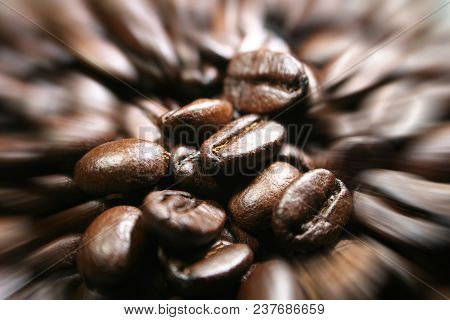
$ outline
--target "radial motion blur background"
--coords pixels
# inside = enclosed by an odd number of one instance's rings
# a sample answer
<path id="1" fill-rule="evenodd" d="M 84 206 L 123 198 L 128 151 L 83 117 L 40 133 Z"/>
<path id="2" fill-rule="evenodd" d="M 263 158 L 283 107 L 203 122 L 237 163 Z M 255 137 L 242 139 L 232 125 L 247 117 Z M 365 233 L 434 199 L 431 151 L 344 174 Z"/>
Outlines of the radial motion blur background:
<path id="1" fill-rule="evenodd" d="M 47 299 L 95 298 L 77 277 L 65 278 L 53 270 L 35 279 L 40 267 L 29 262 L 33 250 L 56 238 L 82 230 L 104 207 L 76 189 L 70 176 L 74 162 L 85 152 L 102 143 L 122 137 L 138 137 L 137 127 L 155 125 L 145 111 L 157 107 L 172 109 L 198 98 L 220 96 L 227 62 L 237 53 L 263 48 L 286 51 L 317 70 L 319 85 L 314 102 L 303 121 L 313 124 L 313 132 L 304 150 L 316 166 L 334 170 L 354 192 L 354 211 L 349 228 L 353 236 L 346 233 L 335 251 L 318 253 L 307 259 L 292 263 L 299 279 L 310 298 L 446 298 L 450 295 L 450 5 L 444 1 L 247 0 L 238 1 L 150 0 L 39 0 L 0 0 L 0 297 Z M 84 216 L 74 215 L 70 210 L 80 205 L 92 205 Z"/>

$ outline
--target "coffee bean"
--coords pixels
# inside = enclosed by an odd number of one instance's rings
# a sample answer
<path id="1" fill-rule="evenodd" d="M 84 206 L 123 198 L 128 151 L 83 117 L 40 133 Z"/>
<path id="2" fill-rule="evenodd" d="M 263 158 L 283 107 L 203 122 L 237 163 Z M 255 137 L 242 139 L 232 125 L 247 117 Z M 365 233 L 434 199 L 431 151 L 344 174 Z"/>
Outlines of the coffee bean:
<path id="1" fill-rule="evenodd" d="M 169 247 L 177 247 L 184 248 L 204 245 L 218 237 L 224 226 L 226 217 L 224 210 L 216 203 L 197 199 L 187 192 L 170 190 L 152 192 L 145 198 L 143 207 L 144 217 L 144 222 L 147 229 L 155 233 L 162 244 Z"/>
<path id="2" fill-rule="evenodd" d="M 280 151 L 277 156 L 277 160 L 280 161 L 286 162 L 290 164 L 296 168 L 301 172 L 306 172 L 312 169 L 314 166 L 313 160 L 308 156 L 299 148 L 293 144 L 285 143 L 282 147 Z"/>
<path id="3" fill-rule="evenodd" d="M 136 139 L 123 139 L 98 146 L 83 156 L 78 162 L 75 167 L 74 178 L 78 186 L 83 190 L 94 193 L 107 193 L 127 191 L 153 185 L 162 178 L 168 169 L 169 159 L 169 155 L 161 146 L 157 144 Z"/>
<path id="4" fill-rule="evenodd" d="M 302 289 L 297 282 L 296 277 L 290 265 L 282 260 L 270 260 L 256 265 L 256 267 L 251 271 L 249 276 L 243 282 L 240 288 L 237 298 L 243 300 L 297 300 L 306 299 Z"/>
<path id="5" fill-rule="evenodd" d="M 259 169 L 257 166 L 275 157 L 281 147 L 285 137 L 285 128 L 276 122 L 263 120 L 258 115 L 246 115 L 232 122 L 217 132 L 204 142 L 200 148 L 204 169 L 212 172 L 234 170 L 236 169 L 236 172 L 230 172 L 234 175 L 240 168 L 241 172 L 247 169 Z"/>
<path id="6" fill-rule="evenodd" d="M 273 208 L 279 201 L 284 191 L 289 185 L 301 175 L 299 171 L 288 163 L 279 162 L 275 162 L 265 170 L 257 177 L 243 190 L 233 196 L 229 202 L 228 207 L 234 221 L 242 228 L 248 231 L 256 231 L 268 228 L 270 227 L 271 217 Z"/>
<path id="7" fill-rule="evenodd" d="M 179 145 L 172 150 L 171 157 L 174 179 L 179 187 L 179 188 L 187 191 L 199 196 L 203 196 L 207 198 L 211 198 L 215 199 L 223 197 L 224 191 L 218 181 L 211 175 L 204 172 L 201 166 L 201 159 L 200 152 L 193 147 Z"/>
<path id="8" fill-rule="evenodd" d="M 75 267 L 75 260 L 81 241 L 81 235 L 77 234 L 69 234 L 56 239 L 41 247 L 25 258 L 24 263 L 31 271 L 37 274 L 41 274 L 44 272 L 48 273 Z"/>
<path id="9" fill-rule="evenodd" d="M 174 282 L 180 292 L 181 293 L 189 296 L 214 295 L 237 284 L 239 279 L 243 276 L 250 266 L 253 260 L 253 252 L 246 244 L 233 244 L 219 241 L 203 254 L 197 257 L 186 260 L 165 257 L 163 259 L 168 271 L 170 280 Z"/>
<path id="10" fill-rule="evenodd" d="M 232 119 L 233 109 L 230 103 L 226 100 L 212 99 L 199 99 L 179 109 L 171 111 L 162 116 L 161 120 L 162 126 L 166 134 L 173 138 L 177 141 L 192 144 L 198 143 L 204 140 L 208 134 L 214 133 L 223 125 L 229 123 Z"/>
<path id="11" fill-rule="evenodd" d="M 244 112 L 251 113 L 269 113 L 279 111 L 295 102 L 304 95 L 307 89 L 308 80 L 305 74 L 304 66 L 290 54 L 265 50 L 259 50 L 236 55 L 230 62 L 224 84 L 224 92 L 227 99 L 232 102 L 235 107 Z"/>
<path id="12" fill-rule="evenodd" d="M 144 240 L 142 218 L 142 212 L 137 208 L 129 206 L 117 206 L 106 211 L 96 218 L 91 224 L 85 232 L 82 239 L 82 243 L 77 256 L 77 263 L 78 271 L 89 285 L 95 288 L 106 288 L 121 284 L 131 276 L 139 263 Z"/>
<path id="13" fill-rule="evenodd" d="M 127 137 L 139 139 L 151 142 L 160 143 L 162 142 L 162 135 L 159 127 L 139 108 L 133 105 L 128 105 L 124 107 L 123 114 L 123 129 Z"/>
<path id="14" fill-rule="evenodd" d="M 440 183 L 429 181 L 415 175 L 403 172 L 397 171 L 377 169 L 365 170 L 358 178 L 359 182 L 385 197 L 393 200 L 402 204 L 410 209 L 417 211 L 423 216 L 440 223 L 450 226 L 450 184 Z"/>
<path id="15" fill-rule="evenodd" d="M 324 169 L 316 169 L 306 173 L 291 184 L 284 192 L 279 203 L 274 209 L 272 217 L 272 227 L 274 232 L 282 242 L 295 251 L 308 251 L 317 247 L 329 244 L 335 241 L 348 220 L 352 209 L 352 203 L 351 194 L 342 182 L 336 178 L 334 174 Z"/>
<path id="16" fill-rule="evenodd" d="M 418 257 L 420 252 L 425 252 L 429 258 L 439 259 L 439 255 L 431 256 L 429 252 L 444 252 L 450 245 L 450 240 L 448 236 L 450 228 L 444 225 L 438 224 L 413 215 L 414 211 L 402 209 L 402 207 L 377 196 L 372 195 L 360 192 L 355 192 L 354 197 L 354 216 L 356 221 L 369 230 L 378 237 L 385 240 L 395 246 L 408 249 L 412 255 Z"/>
<path id="17" fill-rule="evenodd" d="M 254 253 L 258 253 L 257 252 L 260 246 L 259 242 L 257 238 L 251 235 L 239 227 L 234 221 L 228 220 L 218 240 L 234 243 L 240 243 L 248 245 Z"/>
<path id="18" fill-rule="evenodd" d="M 400 156 L 397 165 L 399 170 L 414 173 L 430 180 L 440 182 L 450 182 L 450 168 L 448 164 L 450 157 L 450 123 L 446 123 L 428 131 L 424 134 L 419 136 L 411 142 Z"/>

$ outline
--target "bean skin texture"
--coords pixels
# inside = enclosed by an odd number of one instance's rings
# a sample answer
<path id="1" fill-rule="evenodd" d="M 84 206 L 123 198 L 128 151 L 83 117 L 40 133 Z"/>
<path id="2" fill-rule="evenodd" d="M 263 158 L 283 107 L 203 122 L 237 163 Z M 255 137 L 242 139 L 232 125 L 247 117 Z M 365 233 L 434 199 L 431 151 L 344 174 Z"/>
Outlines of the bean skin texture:
<path id="1" fill-rule="evenodd" d="M 142 140 L 133 139 L 124 139 L 107 143 L 99 146 L 90 151 L 81 158 L 77 163 L 75 167 L 74 176 L 75 181 L 82 190 L 93 193 L 108 193 L 129 191 L 153 185 L 164 176 L 168 168 L 170 156 L 160 145 Z"/>
<path id="2" fill-rule="evenodd" d="M 105 211 L 92 222 L 83 235 L 82 242 L 77 258 L 77 266 L 79 272 L 90 287 L 97 288 L 109 288 L 119 285 L 132 276 L 140 261 L 144 240 L 144 231 L 142 221 L 142 212 L 138 208 L 129 206 L 118 206 Z"/>

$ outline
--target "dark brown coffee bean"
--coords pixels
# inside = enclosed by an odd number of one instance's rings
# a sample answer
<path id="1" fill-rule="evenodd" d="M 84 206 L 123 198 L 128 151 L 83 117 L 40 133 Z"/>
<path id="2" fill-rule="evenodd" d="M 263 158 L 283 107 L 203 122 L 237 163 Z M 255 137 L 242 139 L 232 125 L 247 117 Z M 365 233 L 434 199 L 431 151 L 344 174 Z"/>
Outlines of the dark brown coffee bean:
<path id="1" fill-rule="evenodd" d="M 277 156 L 277 160 L 289 163 L 296 168 L 301 172 L 306 172 L 314 168 L 313 160 L 308 156 L 299 148 L 294 145 L 288 143 L 284 143 L 280 151 Z"/>
<path id="2" fill-rule="evenodd" d="M 168 168 L 169 160 L 170 156 L 160 145 L 142 140 L 134 139 L 123 139 L 98 146 L 86 154 L 77 162 L 74 173 L 74 178 L 78 186 L 83 190 L 94 193 L 107 193 L 127 191 L 153 185 L 164 176 Z"/>
<path id="3" fill-rule="evenodd" d="M 169 279 L 175 283 L 180 293 L 190 296 L 215 295 L 219 292 L 227 289 L 238 283 L 239 279 L 243 276 L 250 266 L 253 260 L 253 252 L 246 244 L 233 244 L 219 241 L 212 246 L 207 252 L 197 257 L 186 260 L 165 257 L 164 263 L 168 269 L 169 275 Z"/>
<path id="4" fill-rule="evenodd" d="M 224 227 L 226 216 L 224 210 L 216 203 L 197 199 L 187 192 L 170 190 L 152 192 L 145 198 L 143 207 L 144 217 L 144 222 L 147 229 L 155 233 L 162 244 L 169 247 L 180 247 L 182 248 L 200 246 L 208 243 L 218 237 Z"/>
<path id="5" fill-rule="evenodd" d="M 73 115 L 48 117 L 39 124 L 43 127 L 41 135 L 48 143 L 49 150 L 48 152 L 54 156 L 81 155 L 93 148 L 109 141 L 113 140 L 117 132 L 117 126 L 114 120 L 110 117 L 104 115 L 93 113 L 81 113 Z"/>
<path id="6" fill-rule="evenodd" d="M 228 207 L 233 219 L 238 226 L 248 231 L 256 231 L 265 229 L 270 227 L 271 219 L 273 208 L 279 201 L 285 189 L 302 174 L 299 171 L 288 163 L 280 162 L 275 162 L 266 169 L 243 190 L 233 196 L 229 202 Z"/>
<path id="7" fill-rule="evenodd" d="M 450 184 L 438 183 L 425 180 L 418 176 L 398 171 L 376 169 L 364 171 L 357 180 L 386 197 L 403 204 L 409 208 L 419 211 L 420 214 L 438 222 L 445 223 L 450 226 Z"/>
<path id="8" fill-rule="evenodd" d="M 75 267 L 75 260 L 81 241 L 81 234 L 69 234 L 71 235 L 66 235 L 54 240 L 47 244 L 39 248 L 28 256 L 24 261 L 25 266 L 30 269 L 33 273 L 40 274 L 44 272 L 53 272 Z"/>
<path id="9" fill-rule="evenodd" d="M 96 218 L 91 224 L 85 232 L 82 239 L 82 243 L 77 256 L 77 263 L 78 271 L 89 285 L 93 287 L 106 288 L 121 284 L 129 278 L 139 263 L 144 240 L 142 218 L 142 212 L 137 208 L 129 206 L 117 206 L 106 211 Z"/>
<path id="10" fill-rule="evenodd" d="M 316 169 L 306 173 L 291 184 L 284 192 L 279 203 L 274 209 L 272 217 L 272 227 L 274 232 L 280 240 L 292 249 L 296 251 L 307 251 L 317 247 L 329 244 L 336 240 L 349 218 L 352 210 L 352 201 L 351 194 L 342 182 L 336 178 L 334 174 L 324 169 Z"/>
<path id="11" fill-rule="evenodd" d="M 172 150 L 171 157 L 174 179 L 179 187 L 179 188 L 187 191 L 199 196 L 215 199 L 222 198 L 224 194 L 224 191 L 216 179 L 212 175 L 204 173 L 201 164 L 201 159 L 200 152 L 193 147 L 180 145 Z"/>
<path id="12" fill-rule="evenodd" d="M 240 243 L 248 245 L 254 253 L 258 253 L 257 252 L 260 246 L 259 242 L 257 238 L 251 235 L 239 227 L 238 227 L 236 223 L 230 220 L 228 220 L 219 238 L 219 241 L 224 241 L 234 243 Z"/>
<path id="13" fill-rule="evenodd" d="M 137 99 L 135 103 L 136 103 L 137 106 L 141 108 L 144 113 L 157 124 L 159 125 L 160 123 L 160 118 L 170 110 L 167 107 L 162 104 L 162 102 L 156 99 L 144 98 L 146 99 Z"/>
<path id="14" fill-rule="evenodd" d="M 305 94 L 307 89 L 308 81 L 302 64 L 288 53 L 275 52 L 266 50 L 259 50 L 236 55 L 230 62 L 224 84 L 224 93 L 228 100 L 232 102 L 235 107 L 244 112 L 251 113 L 269 113 L 278 111 L 292 104 Z"/>
<path id="15" fill-rule="evenodd" d="M 256 267 L 251 271 L 249 276 L 245 279 L 241 285 L 237 298 L 243 300 L 297 300 L 306 299 L 302 289 L 298 283 L 295 275 L 290 265 L 282 260 L 271 260 L 256 265 Z"/>
<path id="16" fill-rule="evenodd" d="M 174 139 L 192 144 L 200 142 L 205 139 L 207 134 L 214 133 L 222 126 L 232 121 L 233 109 L 230 103 L 226 100 L 212 99 L 199 99 L 179 109 L 171 111 L 162 116 L 161 120 L 162 126 L 166 134 L 173 137 Z"/>
<path id="17" fill-rule="evenodd" d="M 450 124 L 446 123 L 432 130 L 427 131 L 426 133 L 420 136 L 408 145 L 406 149 L 401 155 L 397 165 L 399 170 L 414 173 L 431 180 L 441 182 L 450 182 L 450 168 L 449 164 L 450 154 Z"/>
<path id="18" fill-rule="evenodd" d="M 147 117 L 146 113 L 139 108 L 133 105 L 125 105 L 123 112 L 123 122 L 122 126 L 126 136 L 129 138 L 134 138 L 143 140 L 151 142 L 160 143 L 162 142 L 162 135 L 159 127 L 148 117 Z"/>
<path id="19" fill-rule="evenodd" d="M 426 253 L 435 252 L 444 252 L 450 245 L 450 239 L 448 236 L 450 229 L 446 226 L 426 220 L 422 218 L 411 216 L 411 212 L 386 201 L 379 197 L 359 192 L 355 192 L 354 197 L 354 216 L 357 221 L 372 232 L 372 233 L 394 245 L 401 246 L 405 248 L 413 249 L 412 252 L 417 255 L 419 250 Z"/>
<path id="20" fill-rule="evenodd" d="M 417 280 L 413 278 L 416 271 L 409 262 L 385 246 L 367 237 L 352 240 L 341 240 L 332 249 L 316 255 L 307 260 L 300 258 L 296 261 L 294 267 L 297 279 L 302 282 L 304 290 L 310 299 L 386 299 L 394 292 L 405 297 L 411 295 L 413 286 L 401 292 L 401 288 L 408 284 L 415 284 Z"/>
<path id="21" fill-rule="evenodd" d="M 200 149 L 204 168 L 213 172 L 220 170 L 240 169 L 244 170 L 249 168 L 258 169 L 258 165 L 275 157 L 281 147 L 285 137 L 285 131 L 284 127 L 277 123 L 272 121 L 266 121 L 255 115 L 248 115 L 240 118 L 227 125 L 213 135 L 203 143 Z M 236 175 L 236 172 L 231 173 Z"/>

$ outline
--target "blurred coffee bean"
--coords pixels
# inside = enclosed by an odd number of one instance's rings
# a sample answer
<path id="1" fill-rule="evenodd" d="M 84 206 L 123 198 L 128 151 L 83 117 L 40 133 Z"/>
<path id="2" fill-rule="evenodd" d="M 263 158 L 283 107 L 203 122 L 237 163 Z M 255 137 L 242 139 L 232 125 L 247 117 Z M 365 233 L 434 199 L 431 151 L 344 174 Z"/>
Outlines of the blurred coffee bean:
<path id="1" fill-rule="evenodd" d="M 238 299 L 245 300 L 300 300 L 307 299 L 301 287 L 298 283 L 291 266 L 283 260 L 270 260 L 259 264 L 251 271 L 249 276 L 242 283 L 238 295 Z"/>
<path id="2" fill-rule="evenodd" d="M 48 277 L 35 279 L 30 283 L 7 298 L 14 300 L 69 300 L 71 297 L 74 291 L 82 282 L 82 280 L 79 274 L 55 274 Z"/>
<path id="3" fill-rule="evenodd" d="M 297 168 L 301 173 L 306 172 L 313 168 L 313 163 L 312 159 L 305 154 L 302 150 L 294 145 L 288 143 L 284 143 L 278 154 L 276 160 L 286 162 Z"/>
<path id="4" fill-rule="evenodd" d="M 124 113 L 122 126 L 126 136 L 129 138 L 134 138 L 143 140 L 151 142 L 160 143 L 162 142 L 162 135 L 159 126 L 156 125 L 153 120 L 150 119 L 143 110 L 133 105 L 125 105 L 123 112 Z"/>
<path id="5" fill-rule="evenodd" d="M 233 109 L 230 103 L 226 100 L 212 99 L 197 99 L 191 103 L 177 110 L 170 111 L 162 116 L 161 121 L 162 127 L 167 135 L 171 138 L 179 142 L 187 143 L 191 145 L 200 143 L 213 133 L 232 120 Z"/>
<path id="6" fill-rule="evenodd" d="M 300 98 L 307 90 L 308 82 L 303 65 L 293 57 L 287 53 L 282 53 L 265 50 L 261 50 L 238 54 L 230 62 L 225 80 L 224 89 L 225 96 L 232 102 L 235 107 L 242 111 L 250 113 L 269 113 L 278 111 L 290 105 Z M 303 106 L 297 106 L 298 109 Z"/>
<path id="7" fill-rule="evenodd" d="M 157 60 L 158 64 L 162 65 L 166 72 L 173 73 L 178 63 L 174 49 L 170 40 L 155 9 L 152 4 L 142 0 L 138 0 L 131 2 L 113 0 L 107 4 L 102 2 L 94 1 L 89 1 L 89 5 L 93 8 L 98 17 L 112 30 L 117 38 L 127 46 L 131 48 L 146 58 L 152 58 Z"/>
<path id="8" fill-rule="evenodd" d="M 173 173 L 173 177 L 179 188 L 208 199 L 211 198 L 215 199 L 223 197 L 225 192 L 215 177 L 203 171 L 201 164 L 201 157 L 200 152 L 193 147 L 179 145 L 172 150 L 171 157 Z"/>
<path id="9" fill-rule="evenodd" d="M 147 229 L 154 233 L 162 244 L 169 247 L 182 248 L 194 247 L 204 245 L 218 237 L 224 227 L 226 216 L 224 210 L 216 203 L 197 199 L 187 192 L 170 190 L 152 192 L 145 198 L 143 208 L 144 216 L 144 222 Z"/>
<path id="10" fill-rule="evenodd" d="M 414 139 L 411 143 L 407 145 L 405 150 L 401 154 L 396 166 L 401 170 L 414 173 L 432 181 L 443 182 L 450 182 L 450 166 L 448 165 L 450 157 L 450 124 L 445 123 L 432 130 L 430 130 Z"/>
<path id="11" fill-rule="evenodd" d="M 257 177 L 244 189 L 233 196 L 229 202 L 228 207 L 232 217 L 239 227 L 251 232 L 265 229 L 270 227 L 272 212 L 273 208 L 279 201 L 284 191 L 292 182 L 298 178 L 301 174 L 296 168 L 287 163 L 281 162 L 275 162 L 265 170 Z"/>
<path id="12" fill-rule="evenodd" d="M 386 197 L 392 199 L 409 207 L 419 211 L 419 215 L 423 215 L 440 223 L 444 223 L 450 226 L 450 185 L 428 181 L 418 176 L 398 171 L 383 170 L 379 169 L 374 169 L 362 172 L 358 179 L 366 186 L 372 188 Z"/>
<path id="13" fill-rule="evenodd" d="M 110 209 L 104 212 L 93 221 L 83 235 L 82 242 L 77 257 L 77 264 L 78 270 L 88 285 L 99 289 L 112 287 L 121 284 L 132 276 L 134 271 L 138 265 L 142 252 L 144 239 L 142 219 L 142 212 L 137 208 L 129 206 L 118 206 Z"/>
<path id="14" fill-rule="evenodd" d="M 346 187 L 334 174 L 327 170 L 323 169 L 316 169 L 306 173 L 290 184 L 284 192 L 280 201 L 274 209 L 272 217 L 272 227 L 274 232 L 281 241 L 294 251 L 307 251 L 325 245 L 329 244 L 336 240 L 349 218 L 352 210 L 352 201 L 351 194 Z"/>
<path id="15" fill-rule="evenodd" d="M 10 186 L 0 187 L 0 208 L 12 213 L 38 215 L 51 213 L 65 208 L 65 207 L 79 203 L 86 198 L 86 194 L 77 187 L 72 178 L 66 175 L 56 175 L 52 175 L 33 177 L 26 181 L 24 185 L 16 186 Z"/>
<path id="16" fill-rule="evenodd" d="M 212 246 L 207 252 L 197 257 L 192 257 L 186 261 L 181 259 L 167 257 L 163 257 L 164 263 L 168 269 L 169 279 L 175 283 L 179 292 L 188 296 L 201 296 L 210 297 L 237 284 L 239 280 L 249 268 L 253 260 L 253 252 L 246 244 L 233 244 L 219 241 Z"/>
<path id="17" fill-rule="evenodd" d="M 25 267 L 30 269 L 33 273 L 41 275 L 43 273 L 52 273 L 66 269 L 75 268 L 75 260 L 81 241 L 81 235 L 77 234 L 70 234 L 58 238 L 37 249 L 25 258 L 24 263 Z"/>
<path id="18" fill-rule="evenodd" d="M 255 254 L 257 253 L 260 246 L 259 242 L 257 238 L 251 235 L 242 229 L 234 222 L 230 220 L 228 220 L 219 238 L 220 241 L 224 241 L 234 243 L 240 243 L 248 245 Z"/>
<path id="19" fill-rule="evenodd" d="M 104 198 L 92 200 L 56 213 L 43 218 L 38 219 L 33 226 L 34 231 L 37 235 L 36 238 L 40 241 L 48 241 L 64 234 L 72 232 L 83 232 L 86 227 L 101 213 L 104 211 L 114 203 L 114 199 L 110 199 L 107 197 Z"/>
<path id="20" fill-rule="evenodd" d="M 431 254 L 434 252 L 444 252 L 450 246 L 450 239 L 448 235 L 450 231 L 448 227 L 419 218 L 411 216 L 407 210 L 386 201 L 379 197 L 359 192 L 355 192 L 353 197 L 354 205 L 354 218 L 365 227 L 378 237 L 400 248 L 404 248 L 411 249 L 418 254 L 419 250 Z"/>
<path id="21" fill-rule="evenodd" d="M 76 115 L 49 117 L 39 123 L 42 126 L 41 137 L 47 141 L 50 154 L 56 157 L 61 156 L 80 156 L 85 152 L 99 145 L 114 139 L 117 131 L 116 123 L 109 117 L 103 115 L 95 114 L 81 113 Z"/>
<path id="22" fill-rule="evenodd" d="M 140 107 L 145 113 L 148 117 L 152 119 L 155 123 L 159 125 L 160 123 L 160 118 L 166 113 L 170 110 L 159 101 L 155 99 L 151 99 L 147 98 L 145 99 L 139 99 L 135 101 L 136 105 Z"/>
<path id="23" fill-rule="evenodd" d="M 40 25 L 47 30 L 51 30 L 57 37 L 63 41 L 73 54 L 86 64 L 96 69 L 109 75 L 123 79 L 132 80 L 136 78 L 137 74 L 133 66 L 123 52 L 114 44 L 105 37 L 101 35 L 101 26 L 94 18 L 84 2 L 73 2 L 66 4 L 56 0 L 46 0 L 38 3 L 30 2 Z M 76 29 L 72 26 L 78 26 Z"/>
<path id="24" fill-rule="evenodd" d="M 404 298 L 418 298 L 417 291 L 420 287 L 415 275 L 416 271 L 410 263 L 386 247 L 369 238 L 365 237 L 352 240 L 340 240 L 334 248 L 319 255 L 314 256 L 307 260 L 299 259 L 295 262 L 295 272 L 309 298 L 314 299 L 389 299 L 393 293 Z"/>
<path id="25" fill-rule="evenodd" d="M 350 188 L 354 187 L 354 180 L 358 172 L 371 168 L 385 168 L 389 166 L 393 155 L 393 148 L 389 142 L 385 139 L 372 136 L 354 136 L 340 139 L 331 144 L 324 152 L 320 152 L 313 156 L 314 161 L 314 165 L 320 168 L 325 168 L 331 171 L 348 184 Z"/>
<path id="26" fill-rule="evenodd" d="M 0 257 L 11 256 L 9 255 L 17 254 L 18 251 L 28 246 L 39 235 L 35 231 L 33 227 L 33 220 L 28 216 L 8 215 L 0 215 Z"/>
<path id="27" fill-rule="evenodd" d="M 285 129 L 278 123 L 271 121 L 266 121 L 255 115 L 247 115 L 236 120 L 227 125 L 213 135 L 203 143 L 200 149 L 204 168 L 208 171 L 221 171 L 236 170 L 230 173 L 234 174 L 240 170 L 242 172 L 247 169 L 259 169 L 257 166 L 275 157 L 281 147 L 285 137 Z"/>
<path id="28" fill-rule="evenodd" d="M 158 144 L 136 139 L 124 139 L 101 145 L 88 152 L 77 162 L 74 172 L 74 178 L 78 186 L 83 190 L 94 193 L 110 193 L 114 192 L 127 191 L 155 184 L 158 180 L 162 178 L 168 169 L 170 155 Z"/>

